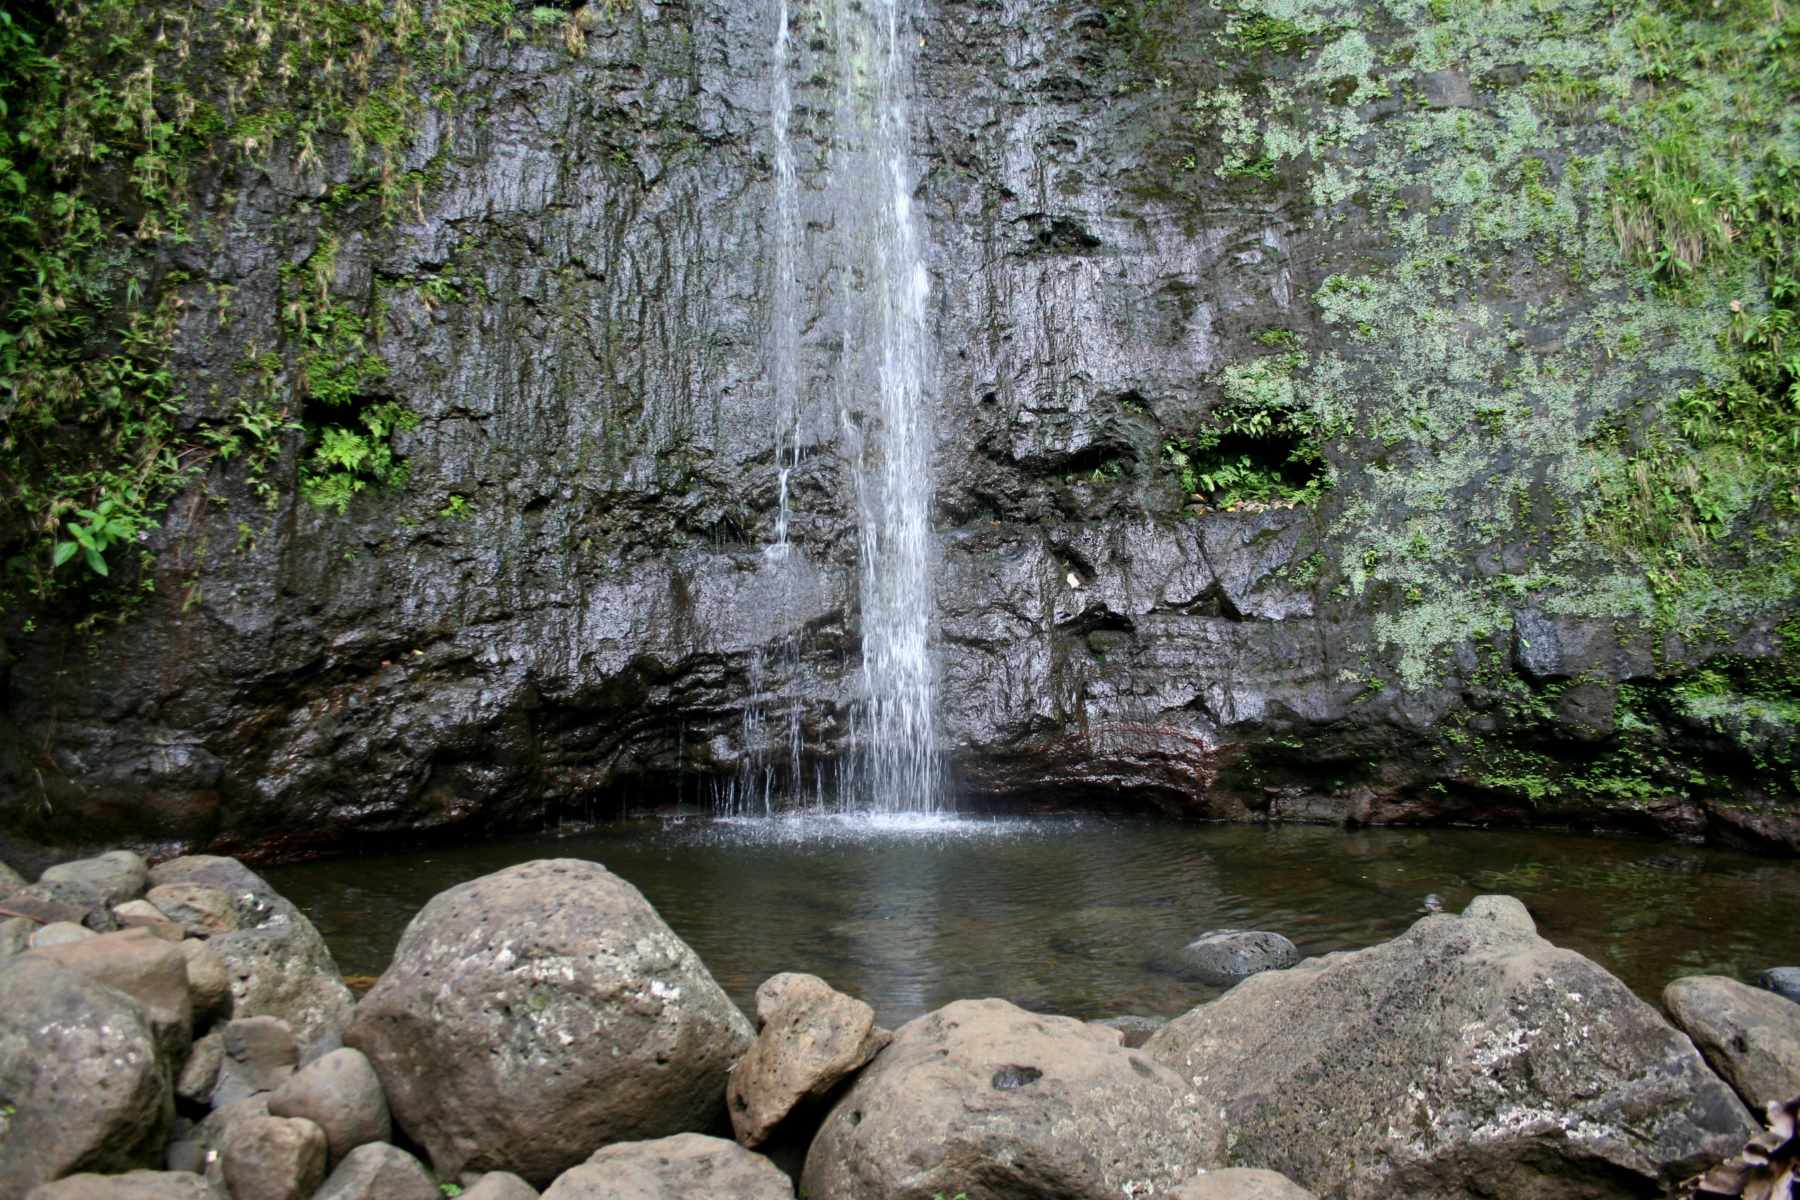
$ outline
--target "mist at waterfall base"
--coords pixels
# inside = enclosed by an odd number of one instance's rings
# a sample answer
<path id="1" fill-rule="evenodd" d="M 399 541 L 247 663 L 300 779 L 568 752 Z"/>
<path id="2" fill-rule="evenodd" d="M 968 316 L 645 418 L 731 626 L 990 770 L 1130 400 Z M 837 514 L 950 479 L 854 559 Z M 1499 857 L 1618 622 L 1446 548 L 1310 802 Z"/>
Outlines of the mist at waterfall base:
<path id="1" fill-rule="evenodd" d="M 759 982 L 780 971 L 807 971 L 872 1004 L 890 1025 L 960 998 L 998 996 L 1034 1010 L 1087 1018 L 1176 1014 L 1219 993 L 1176 972 L 1181 947 L 1217 927 L 1270 929 L 1291 938 L 1305 956 L 1358 948 L 1394 937 L 1424 915 L 1427 895 L 1456 912 L 1478 893 L 1508 893 L 1526 902 L 1546 939 L 1594 958 L 1652 1003 L 1678 974 L 1713 973 L 1745 978 L 1792 955 L 1790 915 L 1800 903 L 1800 877 L 1781 861 L 1718 849 L 1623 839 L 1487 830 L 1400 830 L 1191 825 L 1149 819 L 868 816 L 636 822 L 589 833 L 266 868 L 264 874 L 317 924 L 346 975 L 374 975 L 383 970 L 406 923 L 435 893 L 530 858 L 574 857 L 597 861 L 637 886 L 747 1012 Z"/>

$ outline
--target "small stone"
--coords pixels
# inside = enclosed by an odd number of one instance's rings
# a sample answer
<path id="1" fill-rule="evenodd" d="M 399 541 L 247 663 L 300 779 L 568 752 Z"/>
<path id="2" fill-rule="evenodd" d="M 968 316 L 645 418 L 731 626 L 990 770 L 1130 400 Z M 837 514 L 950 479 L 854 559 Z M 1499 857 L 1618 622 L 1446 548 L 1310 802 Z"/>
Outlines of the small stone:
<path id="1" fill-rule="evenodd" d="M 1316 1196 L 1277 1172 L 1259 1169 L 1233 1168 L 1207 1171 L 1183 1183 L 1170 1193 L 1168 1200 L 1316 1200 Z"/>
<path id="2" fill-rule="evenodd" d="M 188 935 L 199 938 L 207 938 L 237 930 L 241 926 L 231 895 L 221 889 L 193 883 L 173 882 L 150 888 L 146 900 Z"/>
<path id="3" fill-rule="evenodd" d="M 769 1160 L 729 1141 L 692 1132 L 653 1140 L 615 1144 L 598 1150 L 585 1162 L 560 1175 L 544 1193 L 544 1200 L 691 1200 L 698 1197 L 730 1197 L 734 1200 L 793 1200 L 795 1190 L 790 1179 Z"/>
<path id="4" fill-rule="evenodd" d="M 222 1151 L 222 1175 L 234 1200 L 309 1200 L 325 1176 L 327 1153 L 324 1133 L 310 1121 L 269 1116 L 248 1118 L 234 1125 Z"/>
<path id="5" fill-rule="evenodd" d="M 65 921 L 55 921 L 37 928 L 28 938 L 28 944 L 31 949 L 43 949 L 70 944 L 99 936 L 94 931 L 76 923 Z"/>
<path id="6" fill-rule="evenodd" d="M 434 1179 L 414 1157 L 391 1145 L 371 1142 L 352 1150 L 331 1174 L 312 1200 L 441 1200 L 441 1194 Z"/>
<path id="7" fill-rule="evenodd" d="M 1777 967 L 1764 970 L 1757 977 L 1758 986 L 1800 1004 L 1800 967 Z"/>
<path id="8" fill-rule="evenodd" d="M 268 1104 L 271 1115 L 307 1118 L 320 1126 L 326 1135 L 332 1162 L 337 1162 L 358 1146 L 389 1141 L 393 1127 L 382 1087 L 369 1060 L 358 1050 L 343 1048 L 331 1052 L 298 1070 L 270 1094 Z"/>
<path id="9" fill-rule="evenodd" d="M 98 891 L 108 906 L 116 905 L 142 896 L 148 881 L 149 866 L 142 857 L 131 851 L 119 850 L 54 866 L 42 873 L 39 883 L 78 883 Z"/>
<path id="10" fill-rule="evenodd" d="M 1281 935 L 1265 931 L 1218 930 L 1205 933 L 1183 949 L 1181 959 L 1204 982 L 1218 986 L 1229 986 L 1244 978 L 1265 971 L 1290 967 L 1299 961 L 1299 953 L 1293 943 Z"/>
<path id="11" fill-rule="evenodd" d="M 222 1028 L 223 1060 L 213 1099 L 214 1107 L 222 1107 L 279 1087 L 291 1077 L 298 1060 L 298 1049 L 291 1030 L 285 1022 L 273 1017 L 253 1017 L 229 1021 Z"/>
<path id="12" fill-rule="evenodd" d="M 462 1200 L 538 1200 L 540 1193 L 522 1178 L 509 1172 L 495 1171 L 483 1174 L 462 1192 Z"/>
<path id="13" fill-rule="evenodd" d="M 187 979 L 194 1006 L 197 1027 L 202 1027 L 231 1013 L 233 999 L 230 976 L 224 961 L 209 949 L 204 940 L 188 938 L 182 941 L 180 947 L 186 961 Z"/>
<path id="14" fill-rule="evenodd" d="M 1778 995 L 1723 976 L 1700 976 L 1678 979 L 1667 986 L 1662 1000 L 1676 1023 L 1692 1039 L 1711 1068 L 1727 1081 L 1753 1112 L 1761 1113 L 1769 1103 L 1785 1101 L 1800 1094 L 1800 1006 Z"/>
<path id="15" fill-rule="evenodd" d="M 224 1058 L 223 1033 L 215 1030 L 196 1040 L 191 1047 L 188 1057 L 176 1081 L 175 1090 L 178 1097 L 191 1103 L 210 1106 Z"/>
<path id="16" fill-rule="evenodd" d="M 146 900 L 134 899 L 114 906 L 112 910 L 115 921 L 123 929 L 143 927 L 159 938 L 175 943 L 181 942 L 185 935 L 181 928 L 171 921 L 157 908 Z"/>
<path id="17" fill-rule="evenodd" d="M 26 1200 L 218 1200 L 218 1195 L 201 1175 L 183 1171 L 134 1170 L 121 1175 L 79 1174 L 41 1185 L 26 1194 Z"/>
<path id="18" fill-rule="evenodd" d="M 205 1175 L 209 1182 L 222 1190 L 225 1185 L 222 1160 L 223 1151 L 237 1126 L 244 1121 L 268 1116 L 265 1093 L 228 1105 L 218 1106 L 183 1139 L 192 1142 L 192 1148 L 183 1151 L 183 1164 L 197 1160 L 197 1167 L 171 1165 L 171 1169 L 194 1169 Z"/>

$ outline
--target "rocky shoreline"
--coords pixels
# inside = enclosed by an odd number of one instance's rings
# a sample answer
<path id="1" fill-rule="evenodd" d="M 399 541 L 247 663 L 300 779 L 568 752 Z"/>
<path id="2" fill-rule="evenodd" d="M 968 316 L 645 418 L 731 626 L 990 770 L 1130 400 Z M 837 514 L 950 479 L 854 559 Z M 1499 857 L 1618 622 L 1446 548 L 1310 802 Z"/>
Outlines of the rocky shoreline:
<path id="1" fill-rule="evenodd" d="M 1434 912 L 1388 943 L 1294 962 L 1271 934 L 1199 942 L 1243 982 L 1167 1023 L 1046 1016 L 995 999 L 958 1001 L 887 1031 L 869 1006 L 810 975 L 778 974 L 759 987 L 753 1024 L 634 887 L 592 862 L 530 861 L 448 889 L 419 912 L 374 988 L 355 1000 L 311 922 L 256 874 L 231 858 L 182 857 L 154 866 L 121 850 L 50 868 L 33 884 L 0 865 L 0 1200 L 427 1200 L 453 1194 L 476 1200 L 653 1200 L 696 1195 L 809 1200 L 1158 1196 L 1182 1199 L 1327 1197 L 1543 1198 L 1735 1195 L 1793 1146 L 1793 1097 L 1800 1094 L 1800 1003 L 1720 976 L 1675 980 L 1659 1012 L 1590 960 L 1545 941 L 1517 899 L 1482 895 L 1458 915 Z M 1737 1160 L 1767 1111 L 1776 1131 Z"/>

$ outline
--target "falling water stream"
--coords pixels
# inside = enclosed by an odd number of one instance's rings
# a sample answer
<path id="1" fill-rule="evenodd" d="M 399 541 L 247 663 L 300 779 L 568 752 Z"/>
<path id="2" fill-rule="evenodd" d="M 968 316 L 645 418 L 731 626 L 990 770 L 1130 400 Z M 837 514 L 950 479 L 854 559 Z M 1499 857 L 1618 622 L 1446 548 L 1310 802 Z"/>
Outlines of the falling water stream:
<path id="1" fill-rule="evenodd" d="M 861 519 L 864 712 L 860 731 L 867 770 L 862 785 L 866 807 L 882 813 L 937 811 L 945 802 L 935 730 L 935 678 L 929 645 L 931 596 L 929 336 L 926 319 L 929 284 L 912 194 L 910 94 L 913 35 L 907 0 L 877 0 L 846 8 L 839 26 L 849 40 L 844 79 L 851 92 L 839 115 L 843 149 L 837 193 L 852 211 L 843 223 L 851 252 L 867 255 L 869 270 L 863 301 L 869 306 L 879 423 L 857 472 Z"/>
<path id="2" fill-rule="evenodd" d="M 834 382 L 842 441 L 852 465 L 858 506 L 862 652 L 859 699 L 850 718 L 851 753 L 840 763 L 835 798 L 843 809 L 881 814 L 935 813 L 946 806 L 935 729 L 935 679 L 930 650 L 931 355 L 926 317 L 929 283 L 913 198 L 910 99 L 913 0 L 831 1 L 817 15 L 835 31 L 831 77 L 837 81 L 830 129 L 821 131 L 818 191 L 828 234 L 809 246 L 800 221 L 802 190 L 795 143 L 797 44 L 789 0 L 774 0 L 770 69 L 770 141 L 774 177 L 768 224 L 771 273 L 767 368 L 777 425 L 774 450 L 779 503 L 772 538 L 764 549 L 769 568 L 792 580 L 793 484 L 802 459 L 801 326 L 806 306 L 835 300 L 844 335 Z M 778 808 L 824 806 L 822 784 L 807 793 L 801 705 L 774 683 L 800 674 L 798 640 L 790 639 L 774 653 L 753 654 L 741 728 L 745 764 L 720 793 L 716 807 L 724 816 L 769 815 Z M 833 280 L 825 295 L 812 295 L 799 282 L 809 253 L 825 255 L 816 277 Z"/>

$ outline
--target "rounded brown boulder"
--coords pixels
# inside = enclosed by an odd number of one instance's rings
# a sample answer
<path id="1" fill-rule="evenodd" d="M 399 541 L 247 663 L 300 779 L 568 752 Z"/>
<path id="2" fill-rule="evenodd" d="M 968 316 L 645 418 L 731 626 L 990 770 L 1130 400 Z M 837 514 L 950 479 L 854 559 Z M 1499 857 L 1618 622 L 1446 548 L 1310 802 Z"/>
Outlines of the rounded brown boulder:
<path id="1" fill-rule="evenodd" d="M 1030 1200 L 1051 1196 L 1074 1200 L 1113 1200 L 1122 1195 L 1159 1194 L 1225 1156 L 1225 1138 L 1215 1110 L 1169 1069 L 1122 1045 L 1119 1033 L 1067 1018 L 1030 1013 L 1000 999 L 956 1002 L 904 1025 L 835 1106 L 808 1151 L 800 1192 L 812 1200 L 882 1200 L 976 1192 L 993 1200 Z"/>
<path id="2" fill-rule="evenodd" d="M 389 968 L 360 1004 L 344 1040 L 374 1063 L 397 1124 L 429 1154 L 438 1176 L 452 1179 L 465 1171 L 511 1171 L 541 1187 L 603 1145 L 723 1126 L 726 1075 L 753 1038 L 749 1024 L 696 957 L 634 887 L 592 862 L 547 860 L 522 864 L 453 888 L 431 900 L 407 928 Z"/>

